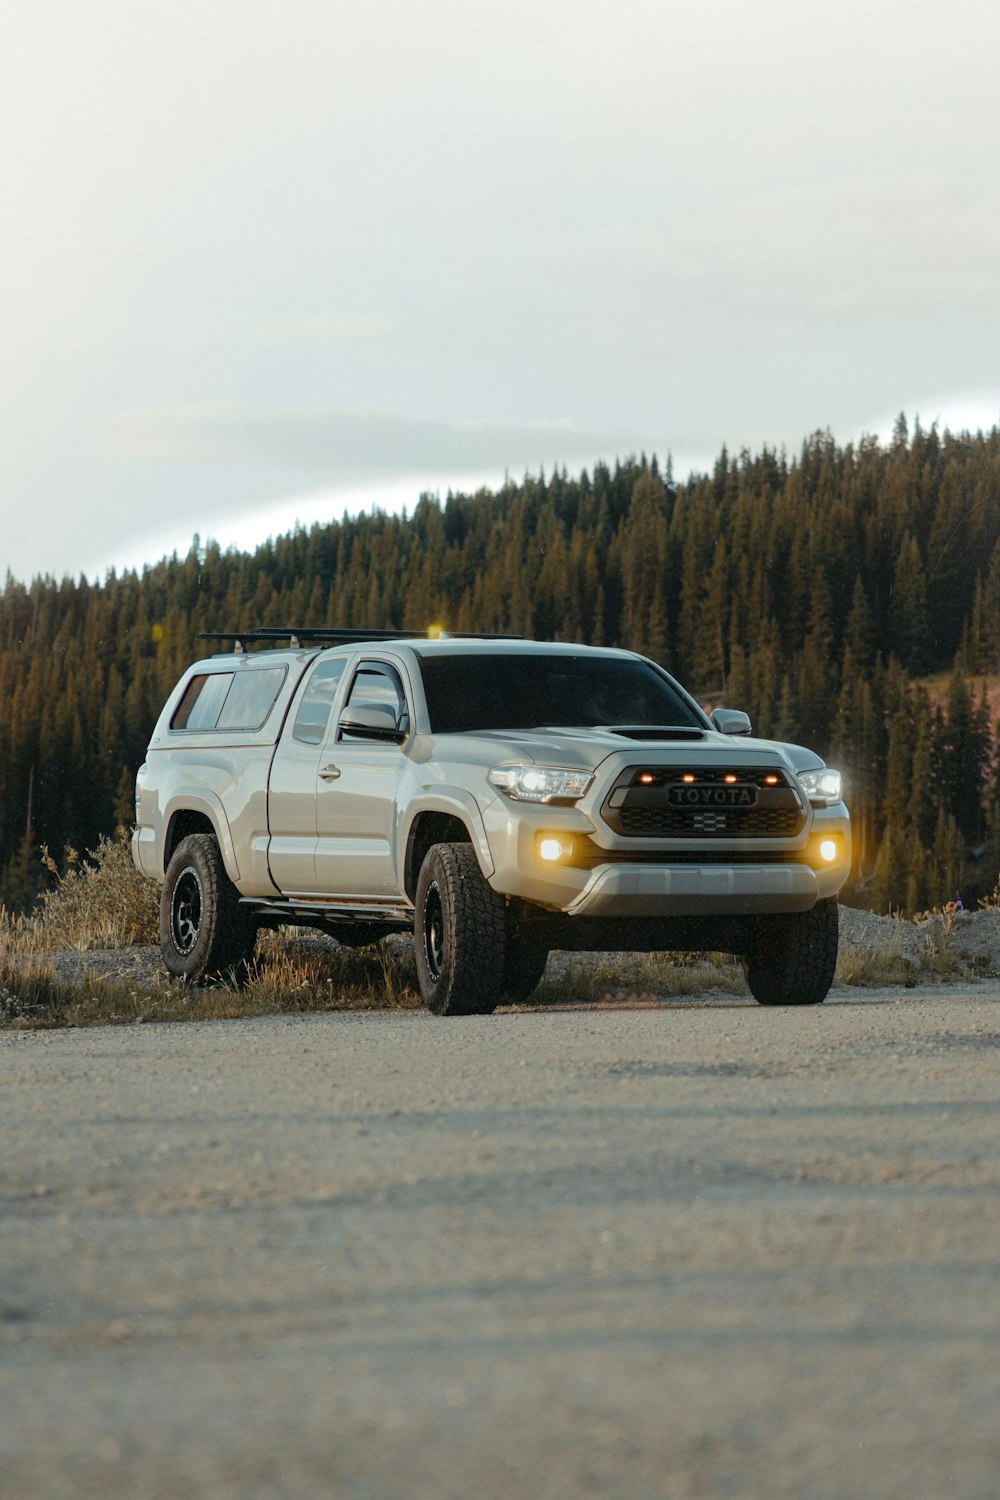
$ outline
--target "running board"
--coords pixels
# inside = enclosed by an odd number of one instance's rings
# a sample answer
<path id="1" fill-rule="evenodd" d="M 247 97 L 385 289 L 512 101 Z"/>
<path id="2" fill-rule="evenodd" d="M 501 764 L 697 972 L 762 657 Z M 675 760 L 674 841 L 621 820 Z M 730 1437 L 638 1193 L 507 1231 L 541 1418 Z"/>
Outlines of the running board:
<path id="1" fill-rule="evenodd" d="M 313 922 L 318 918 L 334 923 L 340 921 L 385 923 L 389 921 L 407 929 L 413 926 L 414 909 L 410 903 L 393 903 L 370 901 L 344 902 L 310 901 L 305 900 L 271 901 L 256 898 L 242 897 L 239 904 L 249 906 L 259 913 L 282 918 L 287 921 L 300 917 Z"/>

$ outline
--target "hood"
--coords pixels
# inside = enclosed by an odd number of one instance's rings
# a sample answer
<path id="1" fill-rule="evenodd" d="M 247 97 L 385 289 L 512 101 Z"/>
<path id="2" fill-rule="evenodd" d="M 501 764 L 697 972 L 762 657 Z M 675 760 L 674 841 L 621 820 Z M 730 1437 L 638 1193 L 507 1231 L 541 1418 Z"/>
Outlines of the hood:
<path id="1" fill-rule="evenodd" d="M 797 771 L 822 766 L 821 758 L 803 747 L 750 737 L 724 735 L 712 729 L 687 731 L 671 730 L 587 728 L 554 726 L 528 730 L 499 730 L 427 737 L 429 758 L 494 765 L 518 762 L 594 770 L 610 756 L 625 756 L 629 762 L 637 759 L 654 764 L 686 763 L 695 758 L 724 759 L 753 764 L 773 764 L 776 759 Z"/>

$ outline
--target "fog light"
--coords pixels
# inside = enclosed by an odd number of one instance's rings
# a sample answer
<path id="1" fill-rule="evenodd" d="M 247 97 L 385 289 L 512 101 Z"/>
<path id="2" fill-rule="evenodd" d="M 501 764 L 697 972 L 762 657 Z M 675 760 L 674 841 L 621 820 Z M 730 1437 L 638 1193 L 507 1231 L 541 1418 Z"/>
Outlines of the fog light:
<path id="1" fill-rule="evenodd" d="M 828 838 L 822 840 L 819 845 L 819 853 L 820 857 L 823 861 L 828 863 L 833 862 L 837 859 L 839 851 L 837 842 L 834 839 Z"/>
<path id="2" fill-rule="evenodd" d="M 548 862 L 555 862 L 569 857 L 572 852 L 572 842 L 553 836 L 548 836 L 540 839 L 538 846 L 538 852 L 541 859 Z"/>

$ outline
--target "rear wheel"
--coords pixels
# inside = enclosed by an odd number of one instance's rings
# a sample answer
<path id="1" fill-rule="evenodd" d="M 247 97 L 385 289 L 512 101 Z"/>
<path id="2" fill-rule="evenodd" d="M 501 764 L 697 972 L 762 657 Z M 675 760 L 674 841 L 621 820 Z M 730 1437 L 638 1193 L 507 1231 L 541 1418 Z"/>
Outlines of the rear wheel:
<path id="1" fill-rule="evenodd" d="M 238 893 L 226 875 L 217 841 L 209 834 L 191 834 L 181 841 L 170 860 L 161 894 L 159 928 L 161 951 L 168 971 L 191 985 L 219 977 L 241 965 L 251 957 L 256 941 L 256 925 L 251 913 L 240 904 Z"/>
<path id="2" fill-rule="evenodd" d="M 419 986 L 428 1009 L 439 1015 L 491 1013 L 503 996 L 505 933 L 505 902 L 484 879 L 472 846 L 462 843 L 439 843 L 430 848 L 421 867 L 416 888 L 415 951 Z"/>
<path id="3" fill-rule="evenodd" d="M 761 1005 L 805 1005 L 822 1003 L 833 981 L 838 951 L 838 908 L 836 898 L 819 902 L 809 911 L 757 919 L 750 949 L 744 963 L 744 970 L 752 995 Z"/>

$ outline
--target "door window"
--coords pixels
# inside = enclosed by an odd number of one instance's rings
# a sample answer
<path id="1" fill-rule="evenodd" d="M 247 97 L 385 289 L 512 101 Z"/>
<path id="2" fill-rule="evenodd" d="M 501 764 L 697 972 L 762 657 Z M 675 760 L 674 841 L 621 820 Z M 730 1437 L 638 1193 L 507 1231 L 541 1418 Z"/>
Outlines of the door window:
<path id="1" fill-rule="evenodd" d="M 333 702 L 348 659 L 341 657 L 320 661 L 314 670 L 297 713 L 292 732 L 295 739 L 308 744 L 319 744 L 324 739 Z"/>
<path id="2" fill-rule="evenodd" d="M 355 707 L 381 707 L 390 709 L 397 727 L 401 727 L 406 714 L 406 701 L 401 681 L 395 669 L 384 663 L 368 662 L 361 665 L 352 683 L 346 706 Z"/>

